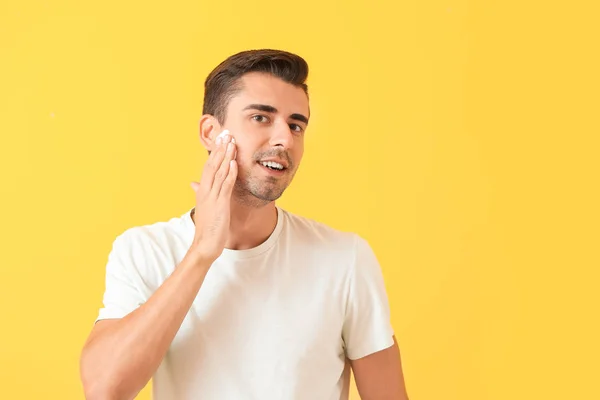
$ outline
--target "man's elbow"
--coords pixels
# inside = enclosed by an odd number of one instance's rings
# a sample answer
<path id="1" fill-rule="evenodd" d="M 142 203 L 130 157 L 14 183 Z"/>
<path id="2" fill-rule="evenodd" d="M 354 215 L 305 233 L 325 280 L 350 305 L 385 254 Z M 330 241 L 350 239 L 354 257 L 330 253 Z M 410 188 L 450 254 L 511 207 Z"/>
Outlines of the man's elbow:
<path id="1" fill-rule="evenodd" d="M 122 388 L 105 380 L 89 378 L 82 378 L 84 395 L 86 400 L 127 400 L 132 399 L 136 396 L 123 393 L 123 388 Z"/>
<path id="2" fill-rule="evenodd" d="M 100 381 L 89 378 L 87 379 L 82 379 L 84 395 L 86 400 L 116 400 L 120 398 L 115 394 L 114 390 L 107 385 L 100 382 Z"/>
<path id="3" fill-rule="evenodd" d="M 118 394 L 117 388 L 108 375 L 106 370 L 102 371 L 102 368 L 99 368 L 97 361 L 90 358 L 90 356 L 84 352 L 81 357 L 80 364 L 80 377 L 83 388 L 84 395 L 86 400 L 119 400 L 124 398 Z"/>
<path id="4" fill-rule="evenodd" d="M 104 384 L 97 379 L 82 372 L 82 378 L 81 378 L 83 389 L 84 395 L 86 400 L 111 400 L 115 398 L 110 389 L 108 385 Z"/>
<path id="5" fill-rule="evenodd" d="M 84 385 L 84 395 L 86 400 L 117 400 L 118 398 L 111 391 L 100 385 Z"/>

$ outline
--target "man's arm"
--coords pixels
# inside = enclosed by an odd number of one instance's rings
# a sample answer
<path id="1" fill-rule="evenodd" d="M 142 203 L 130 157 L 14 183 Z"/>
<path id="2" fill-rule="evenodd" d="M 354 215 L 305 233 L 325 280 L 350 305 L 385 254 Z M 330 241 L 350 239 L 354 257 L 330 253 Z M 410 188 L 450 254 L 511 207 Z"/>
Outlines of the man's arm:
<path id="1" fill-rule="evenodd" d="M 355 235 L 355 261 L 353 267 L 350 271 L 346 311 L 342 332 L 342 337 L 347 357 L 350 361 L 358 391 L 363 400 L 408 400 L 402 369 L 399 349 L 390 320 L 390 308 L 382 272 L 375 254 L 367 241 Z"/>
<path id="2" fill-rule="evenodd" d="M 133 399 L 155 373 L 195 299 L 210 267 L 224 249 L 230 222 L 231 195 L 237 175 L 237 165 L 235 161 L 235 144 L 227 135 L 222 141 L 218 140 L 216 148 L 211 152 L 199 183 L 194 182 L 192 186 L 196 194 L 195 233 L 191 246 L 181 263 L 146 302 L 121 318 L 97 322 L 83 348 L 80 360 L 80 372 L 86 398 L 90 400 L 110 400 Z M 111 273 L 123 274 L 125 264 L 132 261 L 118 261 Z M 111 290 L 116 291 L 119 298 L 128 291 L 127 286 L 113 288 L 111 283 Z M 123 300 L 116 300 L 118 308 Z M 131 303 L 124 308 L 131 309 Z M 122 275 L 116 280 L 125 279 Z"/>
<path id="3" fill-rule="evenodd" d="M 356 385 L 362 400 L 408 400 L 408 396 L 405 385 L 401 362 L 399 347 L 394 336 L 394 344 L 390 347 L 359 359 L 350 361 Z"/>
<path id="4" fill-rule="evenodd" d="M 80 371 L 86 399 L 93 400 L 133 399 L 148 382 L 160 364 L 198 292 L 210 265 L 196 260 L 194 257 L 188 257 L 176 268 L 174 272 L 142 306 L 121 319 L 110 319 L 98 321 L 94 327 L 83 349 L 80 362 Z"/>

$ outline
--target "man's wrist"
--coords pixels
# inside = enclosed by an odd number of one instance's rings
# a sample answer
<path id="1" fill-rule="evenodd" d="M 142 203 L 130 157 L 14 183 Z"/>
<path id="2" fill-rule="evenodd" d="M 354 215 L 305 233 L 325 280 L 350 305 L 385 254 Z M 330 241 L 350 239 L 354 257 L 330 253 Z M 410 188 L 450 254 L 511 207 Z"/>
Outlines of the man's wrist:
<path id="1" fill-rule="evenodd" d="M 195 268 L 208 269 L 212 264 L 215 261 L 209 257 L 196 245 L 192 245 L 188 251 L 186 255 L 186 260 L 188 264 Z"/>

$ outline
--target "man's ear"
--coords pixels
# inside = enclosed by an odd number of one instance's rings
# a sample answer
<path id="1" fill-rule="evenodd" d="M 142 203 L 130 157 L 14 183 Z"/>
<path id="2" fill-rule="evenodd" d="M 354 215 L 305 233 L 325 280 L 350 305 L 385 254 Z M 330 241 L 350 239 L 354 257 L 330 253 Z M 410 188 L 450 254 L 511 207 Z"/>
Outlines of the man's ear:
<path id="1" fill-rule="evenodd" d="M 220 124 L 217 119 L 213 115 L 206 114 L 201 117 L 199 124 L 199 137 L 202 144 L 209 152 L 213 150 L 215 146 L 215 140 L 221 131 L 222 130 Z"/>

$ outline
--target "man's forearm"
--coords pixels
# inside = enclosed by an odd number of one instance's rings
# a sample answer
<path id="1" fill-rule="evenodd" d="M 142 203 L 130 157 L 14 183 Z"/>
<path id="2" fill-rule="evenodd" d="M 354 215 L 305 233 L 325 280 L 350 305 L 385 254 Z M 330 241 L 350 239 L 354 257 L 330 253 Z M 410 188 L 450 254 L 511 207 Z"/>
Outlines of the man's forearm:
<path id="1" fill-rule="evenodd" d="M 210 266 L 209 262 L 201 260 L 192 253 L 188 253 L 182 262 L 149 299 L 145 304 L 121 319 L 109 321 L 99 321 L 97 330 L 88 340 L 82 352 L 81 361 L 81 375 L 87 399 L 132 399 L 148 382 L 159 366 L 170 345 L 195 299 Z"/>

